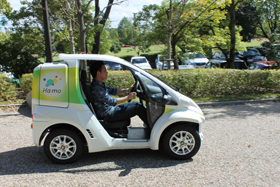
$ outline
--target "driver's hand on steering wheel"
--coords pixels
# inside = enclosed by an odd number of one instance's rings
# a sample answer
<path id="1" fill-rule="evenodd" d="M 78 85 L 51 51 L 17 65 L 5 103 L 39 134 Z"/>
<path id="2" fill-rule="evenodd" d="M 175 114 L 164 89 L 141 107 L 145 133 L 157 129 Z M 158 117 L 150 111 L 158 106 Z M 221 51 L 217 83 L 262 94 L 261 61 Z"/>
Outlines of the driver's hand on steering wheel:
<path id="1" fill-rule="evenodd" d="M 131 92 L 134 87 L 135 87 L 135 83 L 133 84 L 128 88 L 128 92 Z"/>
<path id="2" fill-rule="evenodd" d="M 131 92 L 128 96 L 128 100 L 131 100 L 136 98 L 137 94 L 136 92 Z"/>

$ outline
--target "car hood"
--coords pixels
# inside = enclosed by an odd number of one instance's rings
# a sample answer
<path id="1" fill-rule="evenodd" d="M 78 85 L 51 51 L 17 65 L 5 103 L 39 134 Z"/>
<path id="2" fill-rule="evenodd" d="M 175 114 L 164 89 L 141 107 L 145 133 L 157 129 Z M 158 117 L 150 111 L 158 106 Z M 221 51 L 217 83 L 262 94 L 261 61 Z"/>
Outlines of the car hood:
<path id="1" fill-rule="evenodd" d="M 146 63 L 143 63 L 139 64 L 133 64 L 136 66 L 142 69 L 152 69 L 150 65 L 151 64 Z"/>
<path id="2" fill-rule="evenodd" d="M 191 62 L 195 63 L 199 63 L 203 62 L 207 63 L 209 60 L 206 58 L 196 58 L 194 59 L 190 59 Z"/>
<path id="3" fill-rule="evenodd" d="M 195 69 L 197 68 L 193 65 L 180 65 L 179 64 L 178 69 Z"/>

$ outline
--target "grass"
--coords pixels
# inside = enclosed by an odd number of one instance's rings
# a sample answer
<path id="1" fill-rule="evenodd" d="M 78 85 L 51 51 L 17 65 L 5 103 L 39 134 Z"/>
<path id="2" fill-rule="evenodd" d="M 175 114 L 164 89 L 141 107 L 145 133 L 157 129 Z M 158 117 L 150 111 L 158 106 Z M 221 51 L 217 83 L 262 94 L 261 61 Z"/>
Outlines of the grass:
<path id="1" fill-rule="evenodd" d="M 250 42 L 245 42 L 245 46 L 248 47 L 257 47 L 262 46 L 260 45 L 264 42 L 262 41 L 252 41 Z"/>

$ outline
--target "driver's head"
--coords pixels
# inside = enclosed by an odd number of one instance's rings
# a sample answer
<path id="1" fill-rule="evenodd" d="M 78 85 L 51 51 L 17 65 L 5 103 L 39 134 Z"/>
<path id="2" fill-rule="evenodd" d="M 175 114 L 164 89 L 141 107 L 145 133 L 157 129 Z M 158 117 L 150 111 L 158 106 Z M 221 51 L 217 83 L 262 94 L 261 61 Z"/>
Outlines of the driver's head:
<path id="1" fill-rule="evenodd" d="M 93 61 L 91 64 L 90 68 L 90 72 L 93 78 L 95 79 L 97 75 L 98 70 L 101 74 L 102 70 L 102 66 L 105 66 L 103 61 Z"/>

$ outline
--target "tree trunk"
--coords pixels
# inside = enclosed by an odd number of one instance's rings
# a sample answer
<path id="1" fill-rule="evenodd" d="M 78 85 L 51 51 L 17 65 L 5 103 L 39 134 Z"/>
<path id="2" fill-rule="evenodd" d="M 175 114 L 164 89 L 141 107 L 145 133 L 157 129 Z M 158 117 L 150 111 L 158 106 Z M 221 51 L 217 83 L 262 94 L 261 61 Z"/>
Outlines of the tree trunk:
<path id="1" fill-rule="evenodd" d="M 108 3 L 106 10 L 103 17 L 99 23 L 99 21 L 98 16 L 99 18 L 100 14 L 99 0 L 95 0 L 95 18 L 96 20 L 94 22 L 95 27 L 98 27 L 98 24 L 102 24 L 102 28 L 97 30 L 95 34 L 94 40 L 95 38 L 95 43 L 93 45 L 92 53 L 95 54 L 99 54 L 100 49 L 100 45 L 101 35 L 103 29 L 109 16 L 113 2 L 115 1 L 113 0 L 109 0 Z"/>
<path id="2" fill-rule="evenodd" d="M 228 67 L 231 68 L 235 68 L 234 64 L 235 54 L 235 48 L 236 40 L 235 27 L 236 23 L 235 18 L 235 8 L 236 6 L 234 0 L 232 0 L 232 2 L 230 6 L 230 22 L 229 26 L 231 38 L 230 43 L 231 41 L 230 46 L 230 52 L 229 50 L 230 57 L 227 63 L 228 63 Z"/>
<path id="3" fill-rule="evenodd" d="M 167 55 L 168 69 L 170 69 L 170 63 L 169 59 L 171 59 L 171 45 L 172 33 L 173 31 L 171 23 L 172 15 L 172 0 L 170 0 L 170 4 L 169 11 L 167 11 L 168 22 L 167 33 Z"/>
<path id="4" fill-rule="evenodd" d="M 173 61 L 174 65 L 174 69 L 179 69 L 178 64 L 178 60 L 175 60 L 176 56 L 176 43 L 173 37 L 172 38 L 171 42 L 172 50 L 172 55 L 174 60 Z M 173 34 L 172 36 L 174 36 Z"/>
<path id="5" fill-rule="evenodd" d="M 78 19 L 80 34 L 80 38 L 81 52 L 86 53 L 85 37 L 85 33 L 84 22 L 82 9 L 81 4 L 82 6 L 81 1 L 82 0 L 77 0 L 77 9 Z"/>
<path id="6" fill-rule="evenodd" d="M 69 29 L 70 44 L 71 50 L 71 54 L 75 54 L 75 50 L 74 39 L 73 34 L 72 23 L 71 19 L 70 14 L 68 15 Z M 70 10 L 70 7 L 69 2 L 66 2 L 66 7 L 69 13 Z"/>

